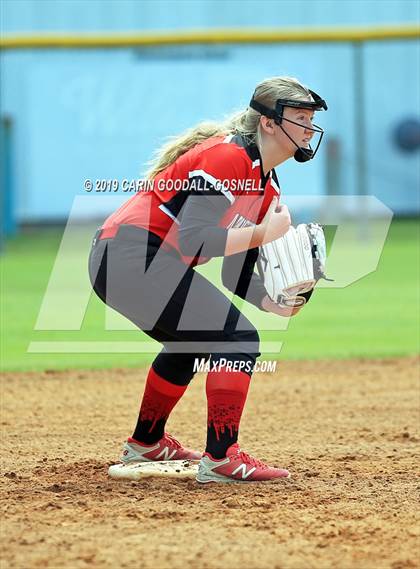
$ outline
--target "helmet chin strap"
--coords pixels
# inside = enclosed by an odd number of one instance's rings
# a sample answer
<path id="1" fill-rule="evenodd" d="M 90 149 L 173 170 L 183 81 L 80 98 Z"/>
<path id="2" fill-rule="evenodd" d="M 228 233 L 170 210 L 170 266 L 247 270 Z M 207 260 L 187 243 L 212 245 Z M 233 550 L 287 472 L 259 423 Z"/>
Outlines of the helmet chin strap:
<path id="1" fill-rule="evenodd" d="M 312 148 L 311 148 L 309 144 L 309 148 L 306 149 L 299 146 L 294 155 L 294 158 L 297 162 L 302 163 L 306 162 L 310 160 L 314 157 L 314 153 Z"/>
<path id="2" fill-rule="evenodd" d="M 282 131 L 289 139 L 293 143 L 297 149 L 294 154 L 294 158 L 297 162 L 302 163 L 309 161 L 313 158 L 315 154 L 310 144 L 308 148 L 300 147 L 292 138 L 283 127 L 282 124 L 278 124 L 278 125 Z M 306 129 L 309 130 L 313 130 L 313 132 L 318 132 L 313 129 Z M 282 119 L 288 121 L 284 116 Z M 293 122 L 292 120 L 288 122 Z M 298 123 L 293 123 L 296 124 Z"/>

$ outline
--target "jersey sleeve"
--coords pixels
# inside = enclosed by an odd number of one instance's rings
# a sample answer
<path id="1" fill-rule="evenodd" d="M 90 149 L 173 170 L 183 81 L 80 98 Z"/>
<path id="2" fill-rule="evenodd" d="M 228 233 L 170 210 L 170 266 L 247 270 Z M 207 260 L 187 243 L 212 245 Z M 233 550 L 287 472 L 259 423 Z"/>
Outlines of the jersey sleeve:
<path id="1" fill-rule="evenodd" d="M 220 144 L 205 150 L 195 159 L 188 174 L 189 178 L 189 193 L 182 211 L 178 234 L 180 248 L 183 255 L 194 257 L 198 255 L 204 257 L 215 257 L 224 255 L 228 229 L 219 226 L 219 222 L 236 199 L 236 180 L 246 177 L 247 173 L 247 162 L 240 149 L 229 144 Z"/>

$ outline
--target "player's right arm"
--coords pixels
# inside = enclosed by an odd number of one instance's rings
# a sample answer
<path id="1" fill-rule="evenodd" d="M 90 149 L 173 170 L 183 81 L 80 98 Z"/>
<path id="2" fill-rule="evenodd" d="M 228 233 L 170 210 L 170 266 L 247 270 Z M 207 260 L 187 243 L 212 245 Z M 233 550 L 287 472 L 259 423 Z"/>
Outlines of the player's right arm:
<path id="1" fill-rule="evenodd" d="M 225 249 L 225 255 L 228 256 L 254 248 L 270 242 L 284 235 L 289 229 L 291 222 L 289 211 L 286 205 L 282 205 L 278 207 L 278 199 L 274 197 L 261 223 L 253 227 L 239 228 L 232 228 L 228 230 Z"/>
<path id="2" fill-rule="evenodd" d="M 286 206 L 280 206 L 277 212 L 278 198 L 274 199 L 263 219 L 257 226 L 227 229 L 219 226 L 219 222 L 237 196 L 228 190 L 224 191 L 217 187 L 217 182 L 221 180 L 229 181 L 246 179 L 248 174 L 248 166 L 242 153 L 229 144 L 222 144 L 205 151 L 192 166 L 189 177 L 194 189 L 190 194 L 183 209 L 179 232 L 179 241 L 182 254 L 189 256 L 196 255 L 199 244 L 204 244 L 200 254 L 204 257 L 228 256 L 254 248 L 269 242 L 285 234 L 290 226 L 290 216 Z"/>

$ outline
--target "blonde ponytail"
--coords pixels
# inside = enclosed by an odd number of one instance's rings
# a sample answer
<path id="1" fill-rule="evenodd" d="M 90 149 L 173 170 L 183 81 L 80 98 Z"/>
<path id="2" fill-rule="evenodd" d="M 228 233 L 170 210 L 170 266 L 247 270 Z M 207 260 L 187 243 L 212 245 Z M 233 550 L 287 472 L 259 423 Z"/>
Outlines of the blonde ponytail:
<path id="1" fill-rule="evenodd" d="M 226 121 L 218 123 L 214 122 L 203 122 L 181 134 L 170 138 L 156 153 L 154 158 L 149 163 L 150 168 L 146 173 L 146 178 L 152 179 L 159 173 L 172 164 L 182 155 L 195 146 L 209 138 L 231 134 L 241 134 L 249 144 L 255 144 L 261 149 L 260 131 L 259 127 L 261 114 L 250 108 L 230 116 Z M 312 100 L 308 89 L 300 83 L 297 79 L 289 77 L 273 77 L 263 81 L 256 87 L 254 95 L 255 99 L 270 108 L 274 108 L 277 98 L 292 98 L 300 100 Z"/>
<path id="2" fill-rule="evenodd" d="M 150 169 L 146 174 L 147 179 L 152 179 L 160 172 L 173 163 L 183 154 L 198 144 L 212 137 L 223 135 L 225 132 L 220 124 L 212 122 L 203 122 L 179 135 L 169 138 L 167 142 L 157 151 L 153 160 L 149 163 Z"/>

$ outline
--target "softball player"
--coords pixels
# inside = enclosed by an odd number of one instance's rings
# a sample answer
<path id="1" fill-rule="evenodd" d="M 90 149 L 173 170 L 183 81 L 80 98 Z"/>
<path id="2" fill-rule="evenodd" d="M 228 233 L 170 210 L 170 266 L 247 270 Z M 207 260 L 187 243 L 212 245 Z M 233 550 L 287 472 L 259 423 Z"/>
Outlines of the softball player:
<path id="1" fill-rule="evenodd" d="M 121 459 L 123 463 L 187 459 L 200 460 L 197 479 L 200 483 L 279 480 L 289 475 L 287 470 L 271 467 L 241 451 L 238 442 L 238 431 L 255 361 L 260 356 L 258 331 L 219 289 L 197 272 L 194 267 L 214 257 L 223 257 L 222 279 L 224 286 L 260 309 L 283 316 L 297 313 L 272 302 L 254 268 L 260 246 L 284 235 L 290 226 L 290 216 L 287 207 L 279 204 L 280 189 L 274 168 L 291 157 L 302 163 L 314 157 L 324 132 L 312 123 L 314 111 L 328 108 L 323 100 L 292 77 L 276 77 L 265 80 L 257 86 L 248 108 L 222 124 L 201 124 L 163 146 L 148 175 L 145 190 L 138 192 L 109 217 L 95 235 L 89 261 L 89 274 L 95 293 L 108 304 L 164 346 L 149 369 L 137 422 L 132 436 L 125 443 Z M 194 377 L 194 361 L 209 360 L 210 368 L 206 382 L 208 408 L 207 441 L 204 454 L 188 449 L 165 431 L 166 420 Z M 314 133 L 320 134 L 315 150 L 309 145 Z"/>

